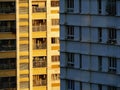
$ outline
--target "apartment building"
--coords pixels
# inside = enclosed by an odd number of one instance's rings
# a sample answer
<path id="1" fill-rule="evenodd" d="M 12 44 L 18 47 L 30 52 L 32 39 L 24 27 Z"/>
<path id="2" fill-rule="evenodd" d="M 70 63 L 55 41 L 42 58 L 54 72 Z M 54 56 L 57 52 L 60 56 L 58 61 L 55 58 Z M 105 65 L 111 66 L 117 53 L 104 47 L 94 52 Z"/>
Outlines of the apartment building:
<path id="1" fill-rule="evenodd" d="M 59 0 L 0 0 L 0 90 L 60 90 L 60 83 L 59 76 L 60 78 L 59 61 L 59 46 L 60 48 L 59 41 Z"/>
<path id="2" fill-rule="evenodd" d="M 61 41 L 60 48 L 60 54 L 61 82 L 61 90 L 120 90 L 120 0 L 60 0 L 60 43 Z"/>

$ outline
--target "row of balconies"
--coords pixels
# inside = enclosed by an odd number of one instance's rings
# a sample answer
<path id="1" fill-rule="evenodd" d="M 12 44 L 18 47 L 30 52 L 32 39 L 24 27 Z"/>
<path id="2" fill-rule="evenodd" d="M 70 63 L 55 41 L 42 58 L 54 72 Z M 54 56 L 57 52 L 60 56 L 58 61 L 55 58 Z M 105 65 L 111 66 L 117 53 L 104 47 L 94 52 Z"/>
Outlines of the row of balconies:
<path id="1" fill-rule="evenodd" d="M 0 32 L 11 32 L 15 33 L 16 31 L 15 27 L 2 26 L 0 26 Z M 33 30 L 33 32 L 46 31 L 46 25 L 43 25 L 39 26 L 32 26 Z"/>

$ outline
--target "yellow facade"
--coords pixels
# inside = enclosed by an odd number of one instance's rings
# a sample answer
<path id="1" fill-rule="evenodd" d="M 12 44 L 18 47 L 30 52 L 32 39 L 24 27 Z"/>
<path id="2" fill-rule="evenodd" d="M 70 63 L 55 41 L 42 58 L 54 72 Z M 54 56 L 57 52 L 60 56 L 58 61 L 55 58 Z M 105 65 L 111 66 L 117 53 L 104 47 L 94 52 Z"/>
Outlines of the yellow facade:
<path id="1" fill-rule="evenodd" d="M 60 78 L 59 47 L 60 47 L 59 42 L 59 1 L 57 0 L 0 0 L 0 86 L 0 90 L 30 90 L 60 90 Z"/>

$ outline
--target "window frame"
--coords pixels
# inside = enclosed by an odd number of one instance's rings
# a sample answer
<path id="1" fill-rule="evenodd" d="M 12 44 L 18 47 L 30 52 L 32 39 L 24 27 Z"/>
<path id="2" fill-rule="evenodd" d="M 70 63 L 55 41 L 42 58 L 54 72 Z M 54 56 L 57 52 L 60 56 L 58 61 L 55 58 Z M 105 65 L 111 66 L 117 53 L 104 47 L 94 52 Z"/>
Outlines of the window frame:
<path id="1" fill-rule="evenodd" d="M 70 13 L 74 12 L 74 0 L 66 0 L 66 9 L 68 13 Z"/>
<path id="2" fill-rule="evenodd" d="M 66 26 L 66 39 L 69 40 L 74 40 L 74 26 Z"/>
<path id="3" fill-rule="evenodd" d="M 67 67 L 72 68 L 74 67 L 74 57 L 75 57 L 74 53 L 67 53 Z"/>
<path id="4" fill-rule="evenodd" d="M 109 57 L 108 60 L 108 71 L 112 73 L 116 73 L 117 69 L 117 59 L 113 57 Z"/>

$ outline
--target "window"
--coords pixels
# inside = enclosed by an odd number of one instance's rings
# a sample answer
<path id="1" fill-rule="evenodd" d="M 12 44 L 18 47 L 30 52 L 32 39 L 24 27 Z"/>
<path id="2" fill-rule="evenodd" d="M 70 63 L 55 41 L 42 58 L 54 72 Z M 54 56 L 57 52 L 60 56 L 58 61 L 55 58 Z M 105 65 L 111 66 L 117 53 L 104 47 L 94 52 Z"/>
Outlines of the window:
<path id="1" fill-rule="evenodd" d="M 82 4 L 81 5 L 81 0 L 79 0 L 79 12 L 81 12 Z"/>
<path id="2" fill-rule="evenodd" d="M 100 26 L 98 29 L 98 42 L 102 42 L 102 28 Z"/>
<path id="3" fill-rule="evenodd" d="M 66 0 L 67 12 L 73 12 L 74 10 L 74 0 Z"/>
<path id="4" fill-rule="evenodd" d="M 80 82 L 80 90 L 82 90 L 82 82 Z"/>
<path id="5" fill-rule="evenodd" d="M 109 28 L 108 31 L 108 43 L 113 44 L 117 43 L 116 42 L 116 38 L 117 36 L 116 29 L 114 28 Z"/>
<path id="6" fill-rule="evenodd" d="M 108 86 L 107 90 L 117 90 L 117 87 L 112 86 Z"/>
<path id="7" fill-rule="evenodd" d="M 106 10 L 107 14 L 112 16 L 116 15 L 116 0 L 107 0 Z"/>
<path id="8" fill-rule="evenodd" d="M 60 60 L 60 56 L 58 55 L 54 55 L 56 56 L 51 56 L 52 60 L 51 58 L 52 62 L 59 62 Z"/>
<path id="9" fill-rule="evenodd" d="M 57 37 L 52 37 L 51 39 L 51 43 L 54 44 L 59 44 L 59 38 Z"/>
<path id="10" fill-rule="evenodd" d="M 102 4 L 101 0 L 97 0 L 98 6 L 98 13 L 101 14 L 101 11 L 102 7 L 101 9 Z"/>
<path id="11" fill-rule="evenodd" d="M 110 57 L 108 58 L 109 62 L 108 60 L 109 68 L 108 67 L 109 71 L 109 72 L 114 73 L 116 72 L 117 65 L 117 61 L 116 58 L 112 57 Z"/>
<path id="12" fill-rule="evenodd" d="M 102 69 L 102 56 L 98 56 L 98 70 L 101 71 Z"/>
<path id="13" fill-rule="evenodd" d="M 80 62 L 80 66 L 78 67 L 82 68 L 82 55 L 80 53 L 79 58 Z"/>
<path id="14" fill-rule="evenodd" d="M 74 90 L 75 83 L 74 80 L 67 80 L 67 90 Z"/>
<path id="15" fill-rule="evenodd" d="M 67 31 L 66 29 L 66 35 L 67 33 L 66 38 L 69 40 L 73 40 L 74 38 L 74 26 L 68 26 L 66 27 Z"/>
<path id="16" fill-rule="evenodd" d="M 51 1 L 51 7 L 58 7 L 59 5 L 59 1 Z"/>
<path id="17" fill-rule="evenodd" d="M 67 66 L 70 67 L 74 67 L 74 54 L 72 53 L 67 53 Z"/>
<path id="18" fill-rule="evenodd" d="M 102 85 L 100 84 L 98 84 L 98 90 L 102 90 Z"/>
<path id="19" fill-rule="evenodd" d="M 82 27 L 80 25 L 79 30 L 79 39 L 82 40 Z"/>
<path id="20" fill-rule="evenodd" d="M 59 25 L 59 19 L 52 19 L 52 25 Z"/>

